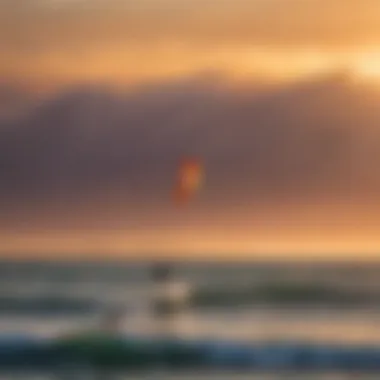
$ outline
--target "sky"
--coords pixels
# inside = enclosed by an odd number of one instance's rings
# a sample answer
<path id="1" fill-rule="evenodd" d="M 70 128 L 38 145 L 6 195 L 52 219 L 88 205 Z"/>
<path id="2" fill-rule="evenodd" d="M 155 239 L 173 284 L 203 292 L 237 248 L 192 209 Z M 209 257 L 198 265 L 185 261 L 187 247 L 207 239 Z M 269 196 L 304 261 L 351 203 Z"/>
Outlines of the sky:
<path id="1" fill-rule="evenodd" d="M 20 258 L 42 257 L 57 258 L 139 258 L 144 257 L 286 259 L 380 259 L 380 176 L 378 169 L 380 134 L 380 4 L 378 0 L 84 0 L 0 0 L 0 256 Z M 184 155 L 195 155 L 204 163 L 205 181 L 197 195 L 186 209 L 179 209 L 172 203 L 171 194 L 179 158 Z"/>

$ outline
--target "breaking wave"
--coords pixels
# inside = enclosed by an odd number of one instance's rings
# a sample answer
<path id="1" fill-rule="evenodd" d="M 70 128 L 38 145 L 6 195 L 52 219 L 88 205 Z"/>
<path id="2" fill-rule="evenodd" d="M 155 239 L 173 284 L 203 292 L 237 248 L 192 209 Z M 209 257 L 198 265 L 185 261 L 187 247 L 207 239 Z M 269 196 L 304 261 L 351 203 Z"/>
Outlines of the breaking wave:
<path id="1" fill-rule="evenodd" d="M 188 307 L 195 310 L 200 310 L 210 308 L 232 308 L 242 306 L 252 307 L 257 306 L 311 307 L 340 308 L 357 308 L 369 306 L 373 307 L 380 306 L 378 295 L 368 291 L 349 290 L 330 286 L 315 284 L 280 284 L 270 283 L 256 286 L 218 286 L 196 287 L 190 293 L 188 301 Z M 97 313 L 110 307 L 111 298 L 101 296 L 95 297 L 77 297 L 72 294 L 67 296 L 45 295 L 22 296 L 14 295 L 0 296 L 0 315 L 10 315 L 14 314 L 27 315 L 56 315 Z M 137 294 L 135 298 L 137 303 L 144 297 Z"/>

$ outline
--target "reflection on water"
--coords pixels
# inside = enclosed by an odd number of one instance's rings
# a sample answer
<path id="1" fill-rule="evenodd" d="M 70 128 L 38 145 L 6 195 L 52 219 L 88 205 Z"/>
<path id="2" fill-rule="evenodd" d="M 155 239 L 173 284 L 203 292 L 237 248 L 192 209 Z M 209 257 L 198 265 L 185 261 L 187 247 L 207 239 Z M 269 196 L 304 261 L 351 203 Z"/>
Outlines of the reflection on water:
<path id="1" fill-rule="evenodd" d="M 257 343 L 261 341 L 279 341 L 329 344 L 338 343 L 345 345 L 356 343 L 380 347 L 380 266 L 372 264 L 365 266 L 279 264 L 179 264 L 177 273 L 180 278 L 198 292 L 198 303 L 180 313 L 172 324 L 173 331 L 188 338 L 208 338 L 217 340 L 246 341 Z M 150 300 L 149 267 L 145 264 L 105 263 L 22 263 L 0 262 L 0 335 L 35 335 L 51 337 L 97 328 L 105 311 L 117 304 L 127 311 L 120 324 L 121 333 L 152 336 L 156 331 L 156 321 L 150 314 Z M 218 373 L 197 373 L 195 378 L 208 380 L 225 379 L 316 379 L 376 379 L 380 377 L 361 374 L 280 374 L 235 374 L 222 372 Z M 103 379 L 107 380 L 132 378 L 125 374 L 94 373 L 88 372 L 42 374 L 11 374 L 0 376 L 0 380 L 65 379 Z M 133 379 L 193 379 L 195 374 L 159 374 L 153 370 L 150 375 L 133 375 Z M 291 283 L 291 288 L 284 292 L 281 284 Z M 235 299 L 244 301 L 240 305 Z"/>
<path id="2" fill-rule="evenodd" d="M 373 344 L 380 343 L 380 312 L 369 310 L 321 310 L 303 309 L 253 308 L 233 310 L 225 310 L 186 312 L 173 323 L 173 327 L 180 335 L 195 338 L 200 337 L 209 338 L 258 341 L 263 340 L 298 340 L 311 342 L 350 343 L 368 343 Z M 98 316 L 35 316 L 20 315 L 16 316 L 0 316 L 0 333 L 31 333 L 43 336 L 53 336 L 84 329 L 90 328 L 98 323 Z M 153 334 L 155 330 L 155 320 L 139 309 L 124 317 L 122 324 L 122 330 L 127 334 L 138 334 L 145 335 Z"/>

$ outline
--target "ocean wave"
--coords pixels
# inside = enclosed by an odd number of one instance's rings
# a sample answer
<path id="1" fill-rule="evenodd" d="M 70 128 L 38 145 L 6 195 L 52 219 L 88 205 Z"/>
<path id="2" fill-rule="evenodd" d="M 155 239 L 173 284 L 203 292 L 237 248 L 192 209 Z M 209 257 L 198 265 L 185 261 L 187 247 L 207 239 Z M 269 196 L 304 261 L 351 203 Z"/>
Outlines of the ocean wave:
<path id="1" fill-rule="evenodd" d="M 190 293 L 187 304 L 189 308 L 196 310 L 211 308 L 232 308 L 240 306 L 258 307 L 263 306 L 305 307 L 348 308 L 373 307 L 380 306 L 378 295 L 367 291 L 361 291 L 317 284 L 297 284 L 269 283 L 260 285 L 198 286 L 194 287 Z M 77 297 L 73 295 L 60 296 L 56 295 L 23 295 L 23 296 L 7 294 L 0 296 L 0 315 L 56 315 L 79 314 L 90 314 L 104 311 L 113 306 L 111 294 L 106 298 L 103 293 L 97 295 Z M 124 302 L 128 304 L 134 301 L 138 304 L 150 294 L 141 294 L 137 292 L 135 297 L 126 298 Z"/>
<path id="2" fill-rule="evenodd" d="M 12 315 L 16 314 L 29 315 L 51 315 L 92 313 L 97 311 L 102 307 L 99 303 L 93 300 L 85 299 L 76 299 L 72 297 L 43 296 L 27 297 L 14 297 L 10 296 L 6 297 L 0 297 L 0 315 Z"/>
<path id="3" fill-rule="evenodd" d="M 271 283 L 251 286 L 210 287 L 199 287 L 194 290 L 190 298 L 190 304 L 195 307 L 232 307 L 244 305 L 250 306 L 267 304 L 270 305 L 323 306 L 330 307 L 358 307 L 378 304 L 378 298 L 370 292 L 342 289 L 330 286 L 318 284 L 296 284 Z"/>
<path id="4" fill-rule="evenodd" d="M 331 371 L 343 371 L 355 370 L 380 372 L 380 347 L 358 346 L 311 345 L 300 342 L 285 342 L 253 344 L 242 344 L 231 342 L 209 341 L 189 341 L 174 339 L 165 340 L 142 338 L 126 338 L 118 336 L 109 336 L 92 333 L 80 336 L 62 338 L 49 341 L 35 340 L 18 341 L 12 345 L 8 341 L 3 345 L 0 337 L 0 369 L 14 366 L 33 367 L 53 367 L 69 365 L 149 370 L 164 365 L 168 368 L 185 368 L 194 369 L 198 368 L 221 369 L 284 370 Z"/>

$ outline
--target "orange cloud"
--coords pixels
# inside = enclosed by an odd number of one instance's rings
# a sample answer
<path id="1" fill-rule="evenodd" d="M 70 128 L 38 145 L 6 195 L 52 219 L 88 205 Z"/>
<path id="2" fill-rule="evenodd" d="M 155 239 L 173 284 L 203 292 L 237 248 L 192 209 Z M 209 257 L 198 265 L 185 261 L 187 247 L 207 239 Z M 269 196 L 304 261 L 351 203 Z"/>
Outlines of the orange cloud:
<path id="1" fill-rule="evenodd" d="M 184 0 L 180 2 L 149 0 L 138 2 L 98 1 L 97 5 L 71 2 L 66 6 L 52 7 L 47 0 L 44 7 L 36 0 L 29 0 L 29 7 L 6 6 L 0 4 L 0 54 L 2 58 L 0 65 L 0 75 L 5 78 L 43 84 L 68 84 L 82 81 L 131 82 L 184 75 L 201 70 L 210 69 L 230 71 L 242 75 L 267 75 L 277 77 L 303 75 L 352 62 L 358 56 L 371 50 L 380 40 L 380 3 L 374 0 L 285 0 L 225 1 L 221 2 Z"/>

